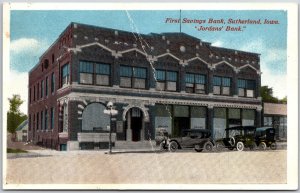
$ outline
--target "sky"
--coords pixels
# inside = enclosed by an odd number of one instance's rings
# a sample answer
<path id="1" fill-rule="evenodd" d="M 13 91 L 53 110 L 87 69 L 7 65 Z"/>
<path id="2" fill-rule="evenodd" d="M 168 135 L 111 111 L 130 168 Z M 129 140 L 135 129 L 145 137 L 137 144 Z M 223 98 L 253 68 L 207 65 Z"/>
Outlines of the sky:
<path id="1" fill-rule="evenodd" d="M 71 22 L 75 22 L 128 31 L 132 31 L 146 34 L 150 33 L 179 32 L 180 28 L 180 24 L 166 22 L 167 18 L 180 19 L 180 10 L 162 10 L 144 11 L 132 10 L 128 11 L 118 10 L 77 11 L 31 10 L 12 10 L 10 17 L 10 76 L 11 80 L 14 84 L 9 91 L 9 97 L 13 94 L 20 94 L 22 99 L 26 102 L 20 107 L 22 112 L 27 113 L 28 83 L 28 73 L 38 62 L 39 58 L 44 52 L 58 37 Z M 224 11 L 218 10 L 181 10 L 181 19 L 187 18 L 193 20 L 206 20 L 206 23 L 181 23 L 181 31 L 216 46 L 257 53 L 260 54 L 262 77 L 262 85 L 267 85 L 273 88 L 273 93 L 275 97 L 284 98 L 287 94 L 286 84 L 287 64 L 287 12 L 282 10 L 228 10 Z M 201 26 L 206 27 L 220 27 L 229 25 L 235 27 L 241 26 L 242 31 L 199 31 L 195 28 Z M 252 24 L 244 25 L 227 23 L 228 19 L 256 20 L 260 19 L 262 24 Z M 223 18 L 225 23 L 219 24 L 208 23 L 209 19 L 219 20 Z M 270 20 L 277 20 L 280 24 L 263 24 L 265 19 Z"/>

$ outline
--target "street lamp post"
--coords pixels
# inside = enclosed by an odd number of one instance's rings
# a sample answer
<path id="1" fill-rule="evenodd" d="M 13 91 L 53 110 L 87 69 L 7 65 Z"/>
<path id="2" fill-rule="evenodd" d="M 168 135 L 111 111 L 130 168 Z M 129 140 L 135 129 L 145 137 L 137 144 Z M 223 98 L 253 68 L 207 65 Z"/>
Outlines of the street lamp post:
<path id="1" fill-rule="evenodd" d="M 111 126 L 112 120 L 111 119 L 112 115 L 111 110 L 110 108 L 110 124 L 109 137 L 109 154 L 113 153 L 112 152 L 112 142 L 111 138 L 112 130 Z"/>
<path id="2" fill-rule="evenodd" d="M 117 115 L 118 113 L 118 111 L 114 109 L 113 108 L 113 104 L 110 100 L 107 104 L 107 109 L 104 110 L 104 113 L 110 115 L 110 120 L 109 135 L 109 154 L 113 153 L 112 152 L 112 139 L 111 141 L 112 130 L 111 126 L 112 118 L 113 115 Z"/>

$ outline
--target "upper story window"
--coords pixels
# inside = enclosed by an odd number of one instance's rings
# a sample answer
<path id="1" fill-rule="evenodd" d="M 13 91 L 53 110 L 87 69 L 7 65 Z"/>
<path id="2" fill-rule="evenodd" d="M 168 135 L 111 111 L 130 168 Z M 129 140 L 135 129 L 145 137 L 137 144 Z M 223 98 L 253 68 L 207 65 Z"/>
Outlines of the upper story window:
<path id="1" fill-rule="evenodd" d="M 105 64 L 97 63 L 95 64 L 96 80 L 96 84 L 99 85 L 106 85 L 106 86 L 110 85 L 110 77 L 111 71 L 110 66 L 109 64 Z"/>
<path id="2" fill-rule="evenodd" d="M 185 78 L 186 88 L 186 92 L 191 93 L 205 93 L 205 89 L 206 79 L 205 75 L 195 74 L 190 73 L 186 73 Z"/>
<path id="3" fill-rule="evenodd" d="M 176 91 L 177 89 L 178 73 L 174 71 L 168 71 L 160 70 L 156 70 L 155 73 L 156 73 L 156 77 L 157 81 L 156 82 L 156 89 L 159 90 Z"/>
<path id="4" fill-rule="evenodd" d="M 51 93 L 54 93 L 55 89 L 55 76 L 54 71 L 51 75 Z"/>
<path id="5" fill-rule="evenodd" d="M 242 79 L 238 79 L 238 96 L 245 97 L 254 97 L 255 95 L 255 80 L 248 80 Z"/>
<path id="6" fill-rule="evenodd" d="M 213 78 L 213 94 L 220 95 L 230 95 L 231 82 L 231 78 L 227 77 L 223 77 L 215 76 Z"/>
<path id="7" fill-rule="evenodd" d="M 45 95 L 47 98 L 48 94 L 48 77 L 46 77 L 45 84 Z"/>
<path id="8" fill-rule="evenodd" d="M 80 61 L 79 74 L 80 74 L 79 81 L 82 84 L 90 84 L 103 85 L 107 86 L 110 85 L 110 76 L 111 72 L 110 68 L 110 64 L 95 63 L 86 61 Z"/>
<path id="9" fill-rule="evenodd" d="M 38 82 L 37 87 L 37 100 L 39 100 L 39 93 L 40 95 L 39 90 L 40 84 Z"/>
<path id="10" fill-rule="evenodd" d="M 52 64 L 54 64 L 55 60 L 54 54 L 52 54 Z"/>
<path id="11" fill-rule="evenodd" d="M 86 62 L 80 61 L 80 66 L 79 70 L 80 74 L 80 83 L 83 84 L 93 84 L 93 63 L 89 62 Z"/>
<path id="12" fill-rule="evenodd" d="M 43 64 L 45 69 L 47 69 L 49 66 L 49 61 L 50 60 L 46 59 L 44 60 L 44 64 Z"/>
<path id="13" fill-rule="evenodd" d="M 146 88 L 147 70 L 146 68 L 139 67 L 125 66 L 121 66 L 120 69 L 120 87 L 133 88 L 144 89 Z"/>
<path id="14" fill-rule="evenodd" d="M 33 101 L 37 100 L 36 99 L 36 90 L 34 85 L 33 91 L 34 89 L 33 94 Z"/>
<path id="15" fill-rule="evenodd" d="M 70 80 L 69 79 L 69 64 L 65 64 L 62 68 L 61 73 L 61 85 L 62 87 L 66 85 L 68 85 Z"/>
<path id="16" fill-rule="evenodd" d="M 43 98 L 44 94 L 44 80 L 42 80 L 41 83 L 41 98 Z"/>

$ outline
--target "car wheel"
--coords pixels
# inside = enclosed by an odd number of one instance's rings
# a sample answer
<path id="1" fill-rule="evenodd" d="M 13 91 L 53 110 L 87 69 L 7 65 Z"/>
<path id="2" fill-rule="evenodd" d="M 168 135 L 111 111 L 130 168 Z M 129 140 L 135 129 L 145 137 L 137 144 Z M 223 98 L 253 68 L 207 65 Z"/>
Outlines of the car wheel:
<path id="1" fill-rule="evenodd" d="M 265 142 L 260 142 L 259 145 L 259 149 L 262 150 L 266 150 L 266 146 L 267 147 Z"/>
<path id="2" fill-rule="evenodd" d="M 239 141 L 236 146 L 236 147 L 238 151 L 243 151 L 244 147 L 244 143 L 240 141 Z"/>
<path id="3" fill-rule="evenodd" d="M 203 146 L 204 151 L 207 152 L 211 152 L 213 149 L 213 144 L 209 141 L 207 141 Z"/>
<path id="4" fill-rule="evenodd" d="M 201 146 L 197 144 L 196 144 L 194 148 L 195 151 L 198 152 L 202 152 L 203 149 L 199 147 Z"/>
<path id="5" fill-rule="evenodd" d="M 271 143 L 270 147 L 272 150 L 276 150 L 277 149 L 277 145 L 274 141 L 273 143 Z"/>
<path id="6" fill-rule="evenodd" d="M 177 142 L 173 141 L 172 140 L 169 144 L 169 151 L 171 152 L 175 152 L 176 150 L 177 152 L 178 146 Z"/>
<path id="7" fill-rule="evenodd" d="M 167 146 L 165 142 L 161 142 L 159 146 L 160 150 L 160 151 L 164 151 L 167 150 Z"/>
<path id="8" fill-rule="evenodd" d="M 230 137 L 229 142 L 231 145 L 232 146 L 236 145 L 235 144 L 235 138 L 234 137 Z"/>
<path id="9" fill-rule="evenodd" d="M 217 142 L 216 145 L 216 149 L 217 151 L 221 151 L 224 150 L 224 146 L 221 142 Z"/>

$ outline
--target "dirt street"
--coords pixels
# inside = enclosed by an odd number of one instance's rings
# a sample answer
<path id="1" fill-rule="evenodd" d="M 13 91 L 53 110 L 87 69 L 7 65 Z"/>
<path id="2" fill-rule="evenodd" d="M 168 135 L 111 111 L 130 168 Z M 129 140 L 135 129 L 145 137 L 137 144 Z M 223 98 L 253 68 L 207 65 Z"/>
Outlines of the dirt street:
<path id="1" fill-rule="evenodd" d="M 173 184 L 177 183 L 190 184 L 225 183 L 266 183 L 286 183 L 287 179 L 287 169 L 286 150 L 277 150 L 275 151 L 248 151 L 240 152 L 234 151 L 230 152 L 210 153 L 183 152 L 169 153 L 123 153 L 108 155 L 103 152 L 99 152 L 83 154 L 70 153 L 60 154 L 44 157 L 26 157 L 22 158 L 8 159 L 7 164 L 7 184 L 96 184 L 142 184 Z"/>

